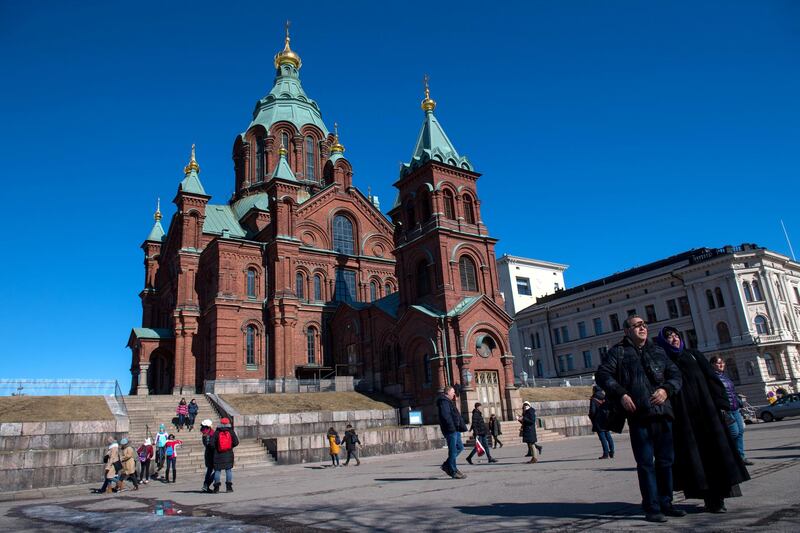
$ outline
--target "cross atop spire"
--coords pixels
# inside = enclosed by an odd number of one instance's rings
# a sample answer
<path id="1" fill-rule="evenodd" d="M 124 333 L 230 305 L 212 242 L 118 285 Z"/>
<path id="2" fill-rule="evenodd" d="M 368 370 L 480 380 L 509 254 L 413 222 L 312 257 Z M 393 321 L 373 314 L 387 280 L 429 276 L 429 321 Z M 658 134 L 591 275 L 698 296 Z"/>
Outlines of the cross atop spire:
<path id="1" fill-rule="evenodd" d="M 199 175 L 200 168 L 196 160 L 196 148 L 195 144 L 192 144 L 190 162 L 185 166 L 184 170 L 186 177 L 193 171 Z"/>
<path id="2" fill-rule="evenodd" d="M 421 103 L 421 107 L 426 113 L 431 112 L 436 108 L 436 102 L 430 98 L 429 77 L 426 73 L 423 80 L 424 84 L 425 99 Z"/>
<path id="3" fill-rule="evenodd" d="M 295 52 L 291 50 L 290 43 L 290 32 L 289 34 L 290 21 L 287 19 L 285 27 L 285 45 L 282 51 L 275 55 L 274 62 L 276 70 L 283 64 L 292 64 L 296 69 L 300 69 L 302 63 L 300 57 Z"/>
<path id="4" fill-rule="evenodd" d="M 156 211 L 154 215 L 154 219 L 157 223 L 158 222 L 162 219 L 162 215 L 160 209 L 160 198 L 161 197 L 157 198 L 157 207 Z"/>
<path id="5" fill-rule="evenodd" d="M 339 139 L 338 128 L 338 123 L 334 122 L 334 139 L 333 144 L 331 147 L 331 152 L 342 154 L 345 150 L 344 146 L 340 143 Z"/>

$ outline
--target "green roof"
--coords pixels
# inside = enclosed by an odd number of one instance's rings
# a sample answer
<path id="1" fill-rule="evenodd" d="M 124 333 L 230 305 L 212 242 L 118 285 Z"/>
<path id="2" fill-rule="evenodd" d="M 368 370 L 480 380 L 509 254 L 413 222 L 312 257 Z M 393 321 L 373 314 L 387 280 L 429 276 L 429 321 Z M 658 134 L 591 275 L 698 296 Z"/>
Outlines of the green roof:
<path id="1" fill-rule="evenodd" d="M 166 234 L 159 220 L 156 220 L 151 230 L 146 239 L 146 241 L 162 242 Z"/>
<path id="2" fill-rule="evenodd" d="M 206 206 L 206 217 L 203 224 L 203 233 L 222 235 L 226 229 L 230 237 L 246 237 L 246 232 L 238 222 L 238 218 L 229 205 L 216 205 L 210 204 Z"/>
<path id="3" fill-rule="evenodd" d="M 269 130 L 273 124 L 282 121 L 290 122 L 299 130 L 304 126 L 310 124 L 320 129 L 324 137 L 328 135 L 328 131 L 322 119 L 319 108 L 316 102 L 307 97 L 301 85 L 297 68 L 293 65 L 284 63 L 279 66 L 273 86 L 269 94 L 257 102 L 253 114 L 253 119 L 247 130 L 259 124 Z"/>
<path id="4" fill-rule="evenodd" d="M 451 310 L 446 314 L 451 317 L 461 315 L 466 311 L 475 303 L 481 299 L 481 296 L 472 296 L 464 298 Z"/>
<path id="5" fill-rule="evenodd" d="M 185 177 L 180 184 L 179 191 L 194 194 L 207 195 L 199 179 L 197 172 L 193 168 Z"/>
<path id="6" fill-rule="evenodd" d="M 254 208 L 264 211 L 268 211 L 269 207 L 268 194 L 263 192 L 243 197 L 234 203 L 232 207 L 237 219 L 241 220 L 247 212 Z"/>
<path id="7" fill-rule="evenodd" d="M 434 160 L 471 171 L 473 170 L 472 164 L 466 156 L 460 156 L 446 134 L 443 128 L 435 116 L 432 110 L 426 110 L 425 119 L 421 128 L 410 162 L 402 165 L 400 173 L 402 177 L 430 160 Z"/>
<path id="8" fill-rule="evenodd" d="M 133 328 L 132 335 L 139 339 L 170 339 L 174 338 L 174 334 L 173 330 L 166 328 Z"/>
<path id="9" fill-rule="evenodd" d="M 285 154 L 281 153 L 279 161 L 271 177 L 274 179 L 282 179 L 292 181 L 296 181 L 296 178 L 289 165 Z"/>

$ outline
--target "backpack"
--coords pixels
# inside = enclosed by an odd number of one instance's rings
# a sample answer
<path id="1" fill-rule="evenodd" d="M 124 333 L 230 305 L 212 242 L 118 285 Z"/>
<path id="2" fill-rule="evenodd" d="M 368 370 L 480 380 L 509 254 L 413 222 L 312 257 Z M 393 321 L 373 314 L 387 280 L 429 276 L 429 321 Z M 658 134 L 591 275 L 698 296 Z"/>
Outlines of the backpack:
<path id="1" fill-rule="evenodd" d="M 223 453 L 232 450 L 232 437 L 230 431 L 217 431 L 217 452 Z"/>
<path id="2" fill-rule="evenodd" d="M 170 446 L 166 448 L 166 456 L 168 457 L 172 457 L 174 454 L 174 446 Z"/>

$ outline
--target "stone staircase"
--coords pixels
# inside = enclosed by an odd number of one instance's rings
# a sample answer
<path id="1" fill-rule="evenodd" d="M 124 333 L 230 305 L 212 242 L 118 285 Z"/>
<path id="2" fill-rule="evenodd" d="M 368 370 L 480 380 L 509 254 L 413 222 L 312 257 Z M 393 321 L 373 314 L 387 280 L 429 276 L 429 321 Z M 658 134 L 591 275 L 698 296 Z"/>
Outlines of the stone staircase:
<path id="1" fill-rule="evenodd" d="M 518 444 L 522 442 L 519 436 L 520 423 L 516 421 L 501 421 L 501 429 L 502 433 L 500 439 L 505 444 Z M 559 432 L 540 427 L 537 423 L 537 436 L 538 444 L 557 441 L 567 438 Z M 474 438 L 471 432 L 462 434 L 465 448 L 474 447 Z"/>
<path id="2" fill-rule="evenodd" d="M 128 439 L 137 449 L 147 436 L 153 439 L 159 428 L 160 424 L 164 424 L 167 432 L 172 433 L 184 443 L 177 449 L 177 473 L 205 472 L 204 451 L 200 429 L 200 421 L 206 418 L 213 420 L 215 428 L 219 421 L 218 414 L 204 395 L 187 397 L 187 402 L 193 398 L 200 408 L 192 432 L 185 429 L 179 432 L 172 422 L 180 397 L 170 396 L 126 396 L 125 400 L 130 424 Z M 275 465 L 275 461 L 267 451 L 260 439 L 240 439 L 240 444 L 235 449 L 235 469 L 269 466 Z"/>

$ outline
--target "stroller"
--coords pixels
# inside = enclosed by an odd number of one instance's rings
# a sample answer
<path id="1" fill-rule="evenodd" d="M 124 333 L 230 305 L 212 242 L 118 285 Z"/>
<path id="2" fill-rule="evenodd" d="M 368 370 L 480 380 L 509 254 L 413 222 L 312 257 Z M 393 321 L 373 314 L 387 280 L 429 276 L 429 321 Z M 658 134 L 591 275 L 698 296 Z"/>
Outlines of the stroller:
<path id="1" fill-rule="evenodd" d="M 740 404 L 740 412 L 745 423 L 746 424 L 752 424 L 757 423 L 761 421 L 758 417 L 758 409 L 750 404 L 745 396 L 738 395 L 738 399 Z"/>

